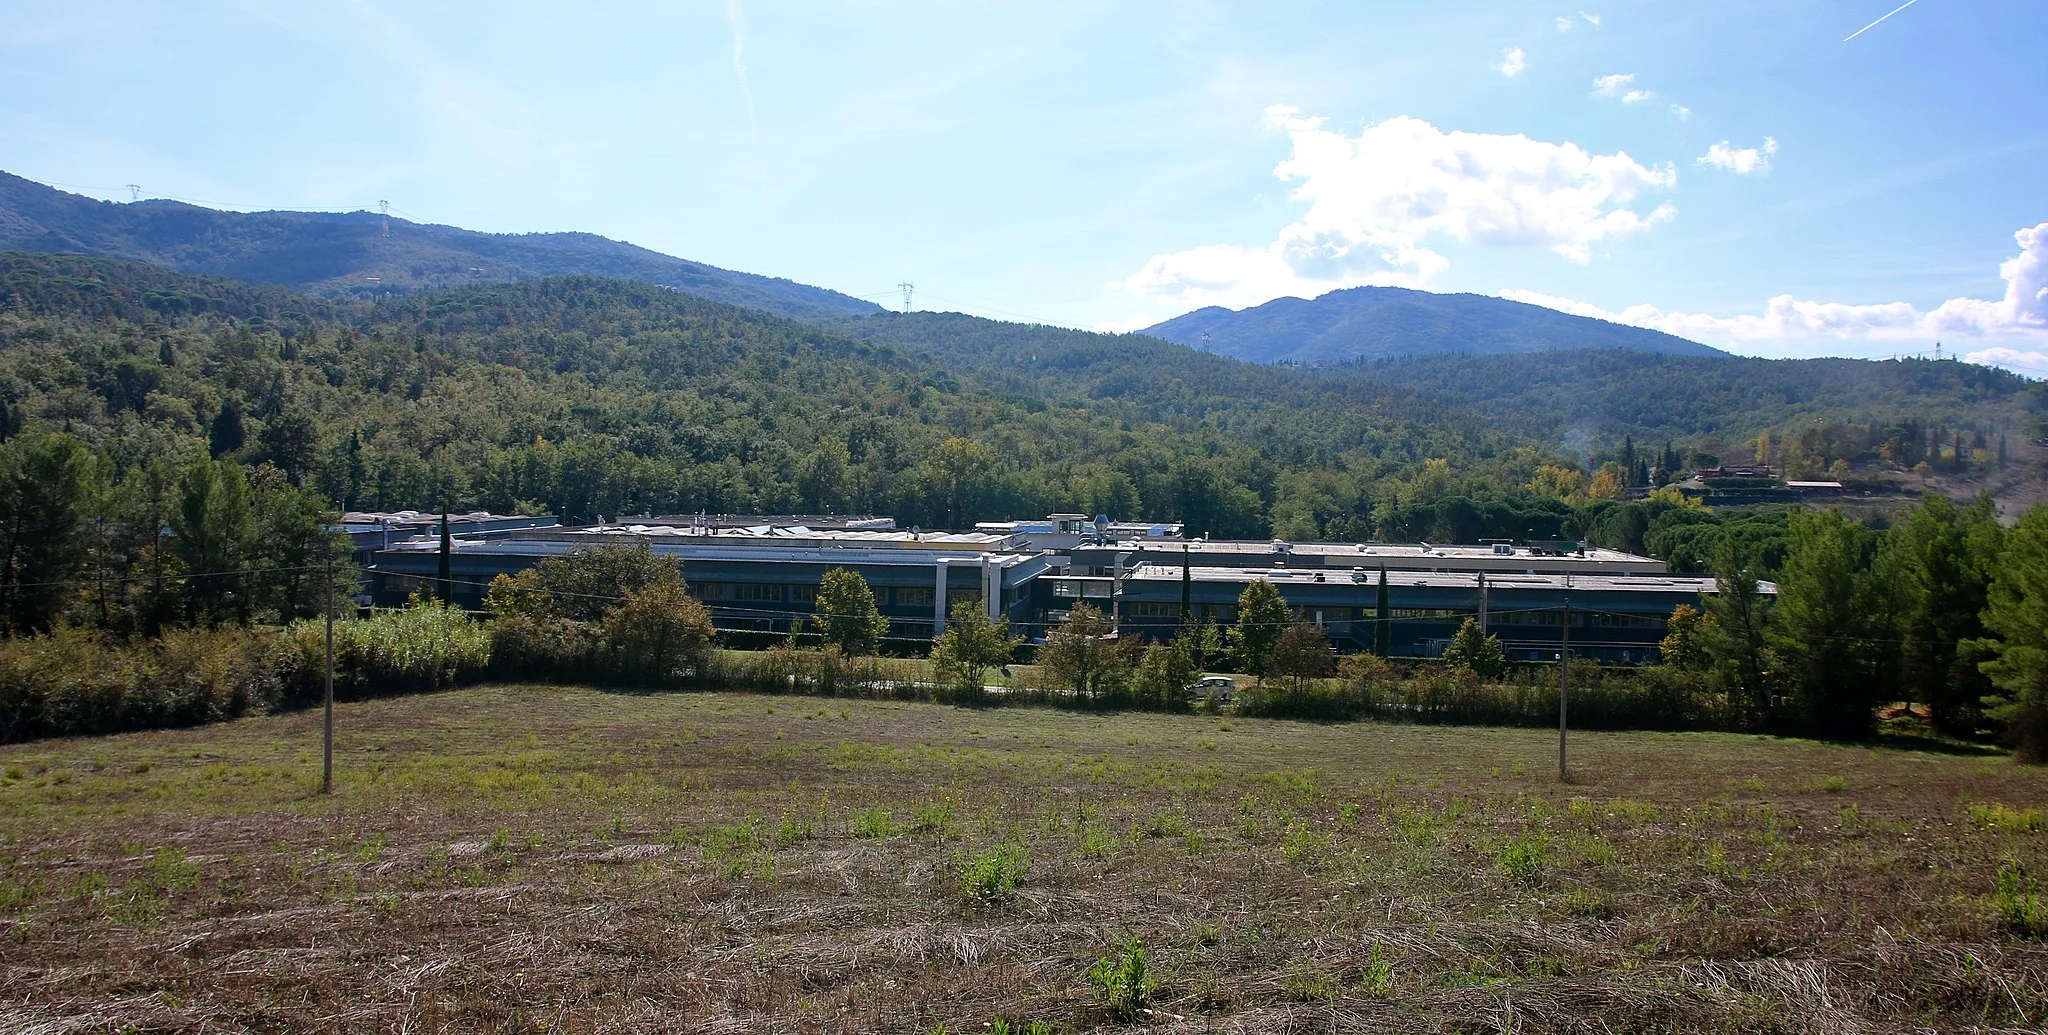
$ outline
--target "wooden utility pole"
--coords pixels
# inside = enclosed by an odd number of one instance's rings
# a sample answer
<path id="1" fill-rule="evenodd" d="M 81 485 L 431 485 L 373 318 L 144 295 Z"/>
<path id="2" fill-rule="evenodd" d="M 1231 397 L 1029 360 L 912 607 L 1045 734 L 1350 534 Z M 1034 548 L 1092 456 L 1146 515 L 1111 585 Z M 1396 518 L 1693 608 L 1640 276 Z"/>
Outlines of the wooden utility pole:
<path id="1" fill-rule="evenodd" d="M 325 653 L 323 756 L 322 794 L 332 794 L 334 711 L 334 547 L 329 543 L 325 569 L 326 584 Z"/>
<path id="2" fill-rule="evenodd" d="M 1568 686 L 1570 651 L 1571 610 L 1568 596 L 1563 604 L 1562 647 L 1559 657 L 1560 665 L 1559 688 L 1560 693 L 1558 763 L 1558 777 L 1561 783 L 1568 780 L 1567 736 L 1568 732 Z"/>

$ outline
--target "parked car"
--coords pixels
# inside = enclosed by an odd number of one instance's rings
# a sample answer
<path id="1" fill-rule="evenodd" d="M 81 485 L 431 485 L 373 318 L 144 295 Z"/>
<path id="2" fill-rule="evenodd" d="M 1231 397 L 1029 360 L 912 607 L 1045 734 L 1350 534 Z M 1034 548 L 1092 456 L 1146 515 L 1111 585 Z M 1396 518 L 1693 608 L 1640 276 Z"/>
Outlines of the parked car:
<path id="1" fill-rule="evenodd" d="M 1199 699 L 1214 698 L 1223 703 L 1230 703 L 1234 698 L 1235 684 L 1233 676 L 1207 676 L 1184 688 L 1190 697 Z"/>

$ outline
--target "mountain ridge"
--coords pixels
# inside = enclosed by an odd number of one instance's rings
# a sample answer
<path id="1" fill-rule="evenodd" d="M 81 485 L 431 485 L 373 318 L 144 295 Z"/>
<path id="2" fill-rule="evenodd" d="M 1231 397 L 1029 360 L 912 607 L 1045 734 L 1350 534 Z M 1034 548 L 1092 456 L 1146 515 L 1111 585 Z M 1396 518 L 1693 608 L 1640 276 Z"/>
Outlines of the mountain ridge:
<path id="1" fill-rule="evenodd" d="M 1469 293 L 1443 294 L 1393 287 L 1359 287 L 1328 292 L 1313 299 L 1285 297 L 1241 310 L 1209 306 L 1145 328 L 1143 333 L 1251 362 L 1329 363 L 1429 354 L 1512 354 L 1583 348 L 1611 348 L 1671 355 L 1724 356 L 1723 351 L 1666 333 L 1569 314 L 1507 299 Z"/>
<path id="2" fill-rule="evenodd" d="M 193 274 L 228 277 L 253 284 L 275 284 L 318 297 L 348 298 L 567 275 L 588 275 L 642 281 L 697 296 L 801 319 L 828 319 L 879 311 L 871 302 L 794 281 L 719 268 L 588 233 L 491 234 L 450 226 L 389 219 L 371 212 L 223 211 L 166 199 L 123 203 L 96 200 L 0 171 L 0 250 L 82 254 L 150 263 Z"/>

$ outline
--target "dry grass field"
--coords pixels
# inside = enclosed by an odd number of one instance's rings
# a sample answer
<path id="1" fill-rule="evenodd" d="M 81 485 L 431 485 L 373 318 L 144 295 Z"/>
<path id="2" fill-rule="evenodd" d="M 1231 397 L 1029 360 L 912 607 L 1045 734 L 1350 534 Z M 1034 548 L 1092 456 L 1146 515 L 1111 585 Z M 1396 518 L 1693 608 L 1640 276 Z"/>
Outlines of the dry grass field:
<path id="1" fill-rule="evenodd" d="M 342 706 L 336 794 L 316 796 L 318 713 L 251 719 L 217 727 L 0 747 L 0 1031 L 590 1031 L 792 1032 L 1187 1031 L 1849 1031 L 1977 1028 L 2039 1031 L 2048 1022 L 2048 914 L 2014 867 L 2048 878 L 2048 775 L 1988 756 L 1706 734 L 1591 734 L 1575 737 L 1576 782 L 1555 782 L 1555 736 L 1544 731 L 1303 723 L 707 694 L 642 695 L 540 687 L 490 687 Z M 1146 974 L 1117 1010 L 1087 972 L 1133 934 L 1144 941 Z"/>

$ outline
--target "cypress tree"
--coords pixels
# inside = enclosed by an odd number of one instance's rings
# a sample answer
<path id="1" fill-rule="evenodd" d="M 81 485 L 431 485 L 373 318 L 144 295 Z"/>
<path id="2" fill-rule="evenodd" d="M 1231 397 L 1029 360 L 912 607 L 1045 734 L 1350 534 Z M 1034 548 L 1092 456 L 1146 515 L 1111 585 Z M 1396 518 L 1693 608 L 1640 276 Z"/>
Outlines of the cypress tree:
<path id="1" fill-rule="evenodd" d="M 438 599 L 446 603 L 453 603 L 452 584 L 452 538 L 448 514 L 445 510 L 441 516 L 440 543 L 435 594 Z"/>
<path id="2" fill-rule="evenodd" d="M 1391 646 L 1391 631 L 1389 611 L 1389 592 L 1386 566 L 1382 565 L 1380 569 L 1376 602 L 1376 611 L 1374 653 L 1381 658 L 1389 657 Z"/>

